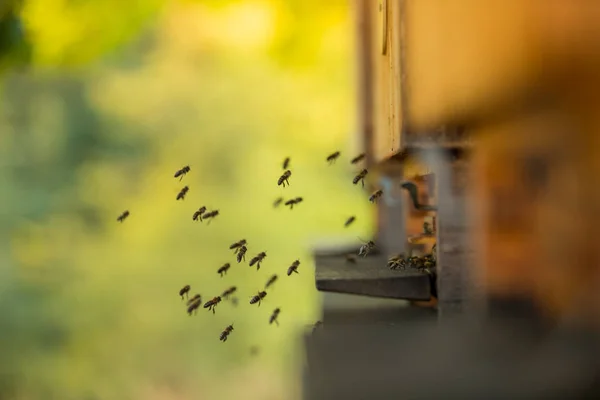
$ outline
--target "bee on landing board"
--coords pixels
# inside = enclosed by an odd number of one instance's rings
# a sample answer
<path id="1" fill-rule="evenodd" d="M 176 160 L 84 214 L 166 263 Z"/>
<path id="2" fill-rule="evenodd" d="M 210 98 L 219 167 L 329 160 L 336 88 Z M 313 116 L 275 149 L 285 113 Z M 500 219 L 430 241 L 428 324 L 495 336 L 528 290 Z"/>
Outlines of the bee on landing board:
<path id="1" fill-rule="evenodd" d="M 249 265 L 251 267 L 256 264 L 257 268 L 257 272 L 260 268 L 260 264 L 266 257 L 266 252 L 262 252 L 260 253 L 250 260 Z"/>
<path id="2" fill-rule="evenodd" d="M 274 321 L 278 327 L 279 325 L 278 321 L 277 319 L 280 313 L 280 308 L 276 308 L 273 312 L 269 319 L 269 324 L 272 324 Z"/>
<path id="3" fill-rule="evenodd" d="M 190 317 L 192 313 L 196 314 L 198 309 L 201 304 L 201 299 L 200 295 L 196 295 L 192 300 L 191 298 L 188 302 L 187 312 Z M 197 298 L 195 297 L 198 296 Z"/>
<path id="4" fill-rule="evenodd" d="M 232 286 L 223 292 L 221 296 L 222 297 L 226 300 L 228 300 L 229 296 L 230 296 L 237 291 L 237 287 L 236 286 Z"/>
<path id="5" fill-rule="evenodd" d="M 202 217 L 205 212 L 206 214 L 207 209 L 205 206 L 201 206 L 193 215 L 193 220 L 196 221 L 201 221 L 203 220 Z"/>
<path id="6" fill-rule="evenodd" d="M 247 243 L 248 242 L 244 239 L 242 239 L 230 245 L 229 249 L 234 250 L 234 254 L 237 254 L 241 247 L 245 246 Z"/>
<path id="7" fill-rule="evenodd" d="M 252 304 L 256 304 L 257 302 L 259 307 L 260 305 L 262 300 L 266 297 L 267 293 L 266 291 L 259 291 L 257 295 L 252 296 L 249 303 Z"/>
<path id="8" fill-rule="evenodd" d="M 275 273 L 274 275 L 272 275 L 266 283 L 265 285 L 265 289 L 269 288 L 271 286 L 277 281 L 278 277 Z"/>
<path id="9" fill-rule="evenodd" d="M 354 216 L 352 216 L 348 218 L 344 224 L 345 227 L 347 227 L 351 225 L 356 219 L 356 217 Z"/>
<path id="10" fill-rule="evenodd" d="M 362 153 L 352 159 L 351 162 L 351 164 L 356 164 L 363 160 L 365 157 L 366 156 L 365 153 Z"/>
<path id="11" fill-rule="evenodd" d="M 287 180 L 291 177 L 291 173 L 292 174 L 290 170 L 286 170 L 279 178 L 277 182 L 278 186 L 282 186 L 285 187 L 287 183 L 288 186 L 289 185 L 289 181 Z"/>
<path id="12" fill-rule="evenodd" d="M 340 151 L 336 151 L 328 156 L 326 159 L 326 160 L 330 165 L 335 163 L 336 160 L 340 157 L 341 153 Z"/>
<path id="13" fill-rule="evenodd" d="M 218 272 L 222 278 L 224 276 L 230 267 L 231 266 L 230 263 L 225 263 L 224 265 L 219 268 L 217 272 Z"/>
<path id="14" fill-rule="evenodd" d="M 185 197 L 189 190 L 189 188 L 188 186 L 184 186 L 177 195 L 176 200 L 184 200 Z"/>
<path id="15" fill-rule="evenodd" d="M 245 255 L 247 251 L 247 247 L 244 245 L 242 245 L 237 252 L 237 262 L 240 263 L 243 259 L 245 262 Z"/>
<path id="16" fill-rule="evenodd" d="M 290 163 L 291 160 L 290 157 L 286 157 L 283 162 L 282 166 L 284 170 L 288 170 Z"/>
<path id="17" fill-rule="evenodd" d="M 291 276 L 292 273 L 298 273 L 298 268 L 300 264 L 300 262 L 299 260 L 295 260 L 288 269 L 287 271 L 287 275 L 290 276 Z"/>
<path id="18" fill-rule="evenodd" d="M 188 299 L 188 294 L 191 288 L 191 286 L 189 285 L 185 285 L 182 289 L 180 289 L 179 294 L 181 297 L 183 301 L 184 298 L 184 294 Z"/>
<path id="19" fill-rule="evenodd" d="M 191 169 L 189 165 L 187 165 L 176 171 L 176 173 L 174 175 L 175 178 L 180 177 L 180 182 L 184 176 L 188 173 L 189 173 Z"/>
<path id="20" fill-rule="evenodd" d="M 203 307 L 209 310 L 213 310 L 212 311 L 214 315 L 216 307 L 221 301 L 221 297 L 219 296 L 217 296 L 205 303 Z"/>
<path id="21" fill-rule="evenodd" d="M 230 333 L 234 330 L 233 325 L 232 323 L 231 325 L 227 326 L 220 335 L 219 340 L 223 342 L 225 342 L 227 339 Z"/>
<path id="22" fill-rule="evenodd" d="M 304 198 L 300 197 L 296 197 L 296 198 L 286 201 L 284 205 L 289 206 L 291 211 L 292 208 L 293 210 L 293 206 L 298 204 L 302 202 Z"/>
<path id="23" fill-rule="evenodd" d="M 362 169 L 353 179 L 353 184 L 356 185 L 359 183 L 357 182 L 361 182 L 363 188 L 364 186 L 364 180 L 368 173 L 368 170 L 366 169 Z"/>
<path id="24" fill-rule="evenodd" d="M 208 220 L 208 224 L 210 224 L 211 220 L 215 218 L 215 217 L 219 215 L 219 210 L 212 210 L 214 211 L 206 212 L 207 213 L 203 214 L 203 218 L 204 220 Z"/>
<path id="25" fill-rule="evenodd" d="M 127 210 L 125 210 L 117 219 L 117 221 L 122 223 L 130 214 L 131 213 Z"/>
<path id="26" fill-rule="evenodd" d="M 374 242 L 370 240 L 361 246 L 359 249 L 358 255 L 361 256 L 365 257 L 374 249 L 375 245 L 375 243 Z"/>
<path id="27" fill-rule="evenodd" d="M 274 201 L 273 206 L 275 208 L 279 207 L 281 203 L 282 203 L 284 199 L 283 197 L 280 197 L 278 198 Z"/>
<path id="28" fill-rule="evenodd" d="M 388 259 L 387 266 L 391 269 L 397 269 L 404 270 L 406 267 L 406 259 L 404 255 L 402 254 L 398 254 L 393 256 Z"/>
<path id="29" fill-rule="evenodd" d="M 371 194 L 370 198 L 369 196 L 369 201 L 372 203 L 376 203 L 378 199 L 380 199 L 383 194 L 383 191 L 380 189 Z"/>

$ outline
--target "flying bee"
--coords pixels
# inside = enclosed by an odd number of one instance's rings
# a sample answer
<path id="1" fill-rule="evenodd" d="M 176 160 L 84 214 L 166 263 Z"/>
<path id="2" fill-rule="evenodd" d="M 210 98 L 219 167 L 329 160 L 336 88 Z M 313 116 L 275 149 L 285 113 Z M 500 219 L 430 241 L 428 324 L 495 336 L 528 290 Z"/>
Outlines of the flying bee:
<path id="1" fill-rule="evenodd" d="M 423 231 L 425 235 L 433 235 L 433 229 L 431 223 L 427 222 L 424 222 L 423 225 Z"/>
<path id="2" fill-rule="evenodd" d="M 214 210 L 203 214 L 203 218 L 204 220 L 208 220 L 208 224 L 210 224 L 210 221 L 219 215 L 219 210 Z"/>
<path id="3" fill-rule="evenodd" d="M 240 263 L 243 259 L 245 262 L 245 255 L 247 251 L 247 247 L 244 245 L 242 245 L 239 249 L 237 253 L 237 262 Z"/>
<path id="4" fill-rule="evenodd" d="M 293 210 L 293 206 L 303 201 L 303 198 L 301 197 L 296 197 L 296 198 L 286 201 L 284 205 L 289 206 L 291 211 L 292 208 Z"/>
<path id="5" fill-rule="evenodd" d="M 356 264 L 357 261 L 356 256 L 357 255 L 351 254 L 347 254 L 346 257 L 346 262 L 349 263 Z"/>
<path id="6" fill-rule="evenodd" d="M 318 320 L 320 321 L 318 321 L 314 324 L 312 332 L 314 333 L 315 331 L 323 325 L 322 321 Z"/>
<path id="7" fill-rule="evenodd" d="M 269 288 L 271 286 L 277 281 L 278 277 L 275 273 L 274 275 L 272 275 L 266 283 L 265 285 L 265 289 Z"/>
<path id="8" fill-rule="evenodd" d="M 326 159 L 326 160 L 330 165 L 335 163 L 335 161 L 339 158 L 341 154 L 340 151 L 336 151 L 328 156 Z"/>
<path id="9" fill-rule="evenodd" d="M 184 186 L 177 195 L 176 200 L 184 200 L 185 197 L 189 190 L 189 188 L 188 186 Z"/>
<path id="10" fill-rule="evenodd" d="M 276 308 L 273 312 L 269 319 L 269 324 L 272 324 L 274 321 L 278 327 L 279 325 L 277 319 L 280 313 L 280 308 Z"/>
<path id="11" fill-rule="evenodd" d="M 276 208 L 282 203 L 284 199 L 283 197 L 280 197 L 276 199 L 273 204 L 273 207 Z"/>
<path id="12" fill-rule="evenodd" d="M 213 314 L 215 313 L 216 306 L 221 302 L 221 298 L 222 297 L 218 296 L 216 297 L 215 297 L 204 304 L 203 308 L 207 308 L 208 310 L 212 310 Z"/>
<path id="13" fill-rule="evenodd" d="M 292 273 L 297 273 L 298 275 L 298 268 L 300 264 L 300 262 L 299 260 L 295 260 L 288 269 L 287 271 L 287 275 L 290 276 L 291 276 Z"/>
<path id="14" fill-rule="evenodd" d="M 399 254 L 389 258 L 388 261 L 387 266 L 391 269 L 399 269 L 404 270 L 406 267 L 406 260 L 404 255 L 403 254 Z"/>
<path id="15" fill-rule="evenodd" d="M 189 165 L 187 165 L 177 171 L 176 172 L 174 175 L 175 178 L 180 177 L 180 182 L 184 176 L 188 173 L 189 173 L 191 169 Z"/>
<path id="16" fill-rule="evenodd" d="M 183 300 L 185 294 L 186 298 L 188 298 L 188 294 L 191 288 L 190 285 L 185 285 L 181 290 L 180 288 L 179 294 Z"/>
<path id="17" fill-rule="evenodd" d="M 383 195 L 383 191 L 380 189 L 371 194 L 372 195 L 368 198 L 371 203 L 375 203 Z"/>
<path id="18" fill-rule="evenodd" d="M 284 172 L 279 178 L 277 182 L 278 186 L 282 186 L 285 187 L 287 183 L 288 186 L 289 184 L 288 178 L 289 179 L 291 175 L 291 171 L 289 170 L 285 170 Z"/>
<path id="19" fill-rule="evenodd" d="M 361 182 L 363 188 L 364 186 L 364 180 L 367 174 L 368 174 L 368 170 L 366 169 L 362 169 L 353 179 L 353 184 L 356 185 L 359 183 L 357 182 Z"/>
<path id="20" fill-rule="evenodd" d="M 253 356 L 257 356 L 259 354 L 260 350 L 261 349 L 257 346 L 252 346 L 250 349 L 250 355 Z"/>
<path id="21" fill-rule="evenodd" d="M 237 291 L 237 287 L 235 286 L 233 286 L 223 292 L 221 295 L 221 297 L 222 297 L 226 300 L 228 299 L 230 295 L 231 295 Z"/>
<path id="22" fill-rule="evenodd" d="M 232 323 L 231 325 L 227 326 L 220 335 L 219 340 L 223 342 L 225 342 L 227 339 L 230 333 L 234 330 L 233 325 Z"/>
<path id="23" fill-rule="evenodd" d="M 260 268 L 260 264 L 266 257 L 266 252 L 262 252 L 258 254 L 255 257 L 250 260 L 249 265 L 251 267 L 256 264 L 257 268 L 257 272 Z"/>
<path id="24" fill-rule="evenodd" d="M 365 153 L 362 153 L 352 159 L 351 162 L 351 164 L 356 164 L 363 160 L 365 157 L 366 156 Z"/>
<path id="25" fill-rule="evenodd" d="M 266 297 L 267 293 L 266 291 L 259 291 L 257 295 L 251 297 L 250 302 L 248 303 L 253 304 L 258 303 L 258 306 L 260 306 L 262 300 Z"/>
<path id="26" fill-rule="evenodd" d="M 224 276 L 230 267 L 230 263 L 225 263 L 224 265 L 219 268 L 217 272 L 218 272 L 222 278 Z"/>
<path id="27" fill-rule="evenodd" d="M 195 295 L 187 301 L 187 304 L 188 306 L 194 303 L 195 302 L 201 302 L 201 295 L 199 294 L 197 294 Z"/>
<path id="28" fill-rule="evenodd" d="M 117 219 L 117 221 L 122 223 L 130 214 L 131 213 L 127 210 L 125 210 Z"/>
<path id="29" fill-rule="evenodd" d="M 284 170 L 288 170 L 289 166 L 291 160 L 290 157 L 286 157 L 283 162 L 283 165 L 282 166 Z"/>
<path id="30" fill-rule="evenodd" d="M 363 244 L 359 249 L 358 255 L 361 256 L 365 257 L 374 249 L 375 245 L 375 244 L 373 241 L 369 240 L 369 241 Z"/>
<path id="31" fill-rule="evenodd" d="M 242 239 L 230 245 L 229 249 L 234 250 L 234 254 L 237 254 L 241 247 L 245 246 L 247 243 L 248 242 L 244 239 Z"/>
<path id="32" fill-rule="evenodd" d="M 346 227 L 350 226 L 356 219 L 356 217 L 354 216 L 350 216 L 352 217 L 349 217 L 346 221 L 344 225 Z"/>
<path id="33" fill-rule="evenodd" d="M 199 298 L 194 301 L 190 303 L 188 303 L 187 312 L 190 317 L 193 314 L 191 313 L 197 314 L 197 311 L 199 307 L 201 304 L 201 299 Z"/>
<path id="34" fill-rule="evenodd" d="M 201 206 L 193 215 L 193 220 L 196 221 L 202 221 L 202 217 L 205 212 L 206 214 L 207 209 L 205 206 Z"/>

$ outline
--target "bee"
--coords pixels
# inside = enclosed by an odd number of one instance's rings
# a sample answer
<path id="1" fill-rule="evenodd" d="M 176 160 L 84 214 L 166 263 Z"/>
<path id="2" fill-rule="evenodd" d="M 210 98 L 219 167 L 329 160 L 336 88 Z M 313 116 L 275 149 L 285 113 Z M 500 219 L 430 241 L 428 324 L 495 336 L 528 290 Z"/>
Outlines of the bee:
<path id="1" fill-rule="evenodd" d="M 243 259 L 245 262 L 245 255 L 247 251 L 247 247 L 244 245 L 242 245 L 239 249 L 237 253 L 237 262 L 240 263 Z"/>
<path id="2" fill-rule="evenodd" d="M 224 265 L 219 268 L 217 272 L 218 272 L 222 278 L 224 276 L 230 267 L 230 263 L 225 263 Z"/>
<path id="3" fill-rule="evenodd" d="M 122 223 L 130 214 L 131 213 L 127 210 L 125 210 L 117 219 L 117 221 Z"/>
<path id="4" fill-rule="evenodd" d="M 433 235 L 434 232 L 433 231 L 432 225 L 428 222 L 424 222 L 423 225 L 423 231 L 425 235 Z"/>
<path id="5" fill-rule="evenodd" d="M 188 294 L 191 288 L 190 285 L 185 285 L 181 290 L 180 288 L 179 294 L 183 300 L 185 294 L 186 298 L 188 298 Z"/>
<path id="6" fill-rule="evenodd" d="M 369 196 L 369 201 L 372 203 L 376 203 L 379 198 L 383 195 L 383 191 L 380 189 L 371 194 L 370 198 Z"/>
<path id="7" fill-rule="evenodd" d="M 284 170 L 288 170 L 289 166 L 291 160 L 290 157 L 286 157 L 283 162 L 283 165 L 282 166 Z"/>
<path id="8" fill-rule="evenodd" d="M 234 330 L 233 325 L 232 323 L 231 325 L 227 326 L 220 335 L 219 340 L 223 342 L 225 342 L 227 339 L 230 333 Z"/>
<path id="9" fill-rule="evenodd" d="M 288 178 L 289 179 L 291 175 L 291 171 L 290 170 L 286 170 L 279 178 L 277 182 L 278 186 L 282 186 L 285 187 L 287 183 L 288 186 L 289 184 Z"/>
<path id="10" fill-rule="evenodd" d="M 282 203 L 284 199 L 283 197 L 280 197 L 276 199 L 273 204 L 273 207 L 276 208 Z"/>
<path id="11" fill-rule="evenodd" d="M 178 194 L 176 198 L 176 200 L 184 200 L 184 199 L 186 195 L 189 190 L 189 188 L 188 186 L 184 186 Z"/>
<path id="12" fill-rule="evenodd" d="M 201 295 L 199 294 L 197 294 L 195 295 L 187 301 L 187 304 L 188 306 L 194 303 L 195 302 L 201 302 Z"/>
<path id="13" fill-rule="evenodd" d="M 216 306 L 221 302 L 221 298 L 222 297 L 218 296 L 216 297 L 215 297 L 204 304 L 203 308 L 207 308 L 208 310 L 212 310 L 213 314 L 215 313 Z"/>
<path id="14" fill-rule="evenodd" d="M 249 265 L 251 267 L 256 264 L 257 268 L 257 272 L 260 268 L 260 264 L 266 257 L 266 252 L 262 252 L 260 253 L 250 260 Z"/>
<path id="15" fill-rule="evenodd" d="M 188 302 L 187 312 L 190 317 L 192 314 L 192 313 L 196 314 L 198 309 L 201 304 L 201 299 L 199 298 L 192 302 Z"/>
<path id="16" fill-rule="evenodd" d="M 346 262 L 349 263 L 356 264 L 357 261 L 356 256 L 357 255 L 351 254 L 347 254 L 346 257 Z"/>
<path id="17" fill-rule="evenodd" d="M 361 246 L 359 249 L 358 255 L 361 256 L 365 257 L 374 249 L 375 245 L 375 243 L 374 242 L 370 240 Z"/>
<path id="18" fill-rule="evenodd" d="M 356 164 L 363 160 L 365 157 L 366 156 L 365 153 L 362 153 L 352 159 L 351 162 L 351 164 Z"/>
<path id="19" fill-rule="evenodd" d="M 252 346 L 250 349 L 250 355 L 253 356 L 257 356 L 259 354 L 260 350 L 261 349 L 257 346 Z"/>
<path id="20" fill-rule="evenodd" d="M 248 242 L 244 239 L 242 239 L 230 245 L 229 249 L 234 250 L 234 254 L 237 254 L 242 247 L 246 247 L 245 246 L 247 243 Z"/>
<path id="21" fill-rule="evenodd" d="M 303 201 L 303 198 L 301 197 L 297 197 L 293 199 L 291 199 L 285 202 L 285 205 L 290 207 L 290 210 L 294 208 L 292 207 L 297 204 L 298 204 Z"/>
<path id="22" fill-rule="evenodd" d="M 205 206 L 201 206 L 193 215 L 193 220 L 196 221 L 202 221 L 202 217 L 205 212 L 206 214 L 207 209 Z"/>
<path id="23" fill-rule="evenodd" d="M 356 219 L 356 217 L 354 216 L 350 216 L 352 217 L 349 217 L 346 221 L 344 225 L 346 227 L 350 226 Z"/>
<path id="24" fill-rule="evenodd" d="M 266 283 L 265 285 L 265 289 L 269 288 L 271 286 L 275 283 L 278 278 L 279 277 L 275 274 L 273 275 L 272 275 Z"/>
<path id="25" fill-rule="evenodd" d="M 366 169 L 362 169 L 353 179 L 353 184 L 356 185 L 359 183 L 357 182 L 361 182 L 363 188 L 364 186 L 364 180 L 367 174 L 368 174 L 368 170 Z"/>
<path id="26" fill-rule="evenodd" d="M 269 319 L 269 324 L 272 324 L 274 321 L 278 327 L 279 325 L 277 319 L 280 313 L 280 308 L 276 308 L 273 312 Z"/>
<path id="27" fill-rule="evenodd" d="M 424 267 L 424 261 L 422 258 L 415 256 L 413 256 L 408 259 L 408 263 L 409 267 L 419 270 L 422 270 Z"/>
<path id="28" fill-rule="evenodd" d="M 180 182 L 184 176 L 188 173 L 189 173 L 191 169 L 189 165 L 187 165 L 177 171 L 176 172 L 174 175 L 175 178 L 180 177 Z"/>
<path id="29" fill-rule="evenodd" d="M 292 273 L 298 273 L 298 270 L 297 270 L 300 264 L 300 262 L 299 260 L 295 260 L 288 269 L 287 271 L 287 275 L 290 276 L 291 276 Z"/>
<path id="30" fill-rule="evenodd" d="M 404 255 L 403 254 L 399 254 L 389 258 L 388 261 L 387 266 L 391 269 L 399 269 L 404 270 L 406 267 L 406 260 Z"/>
<path id="31" fill-rule="evenodd" d="M 314 333 L 315 331 L 323 325 L 322 321 L 318 320 L 320 321 L 318 321 L 314 324 L 312 332 Z"/>
<path id="32" fill-rule="evenodd" d="M 253 304 L 258 303 L 258 306 L 260 306 L 262 300 L 266 297 L 267 293 L 266 291 L 259 291 L 257 295 L 251 297 L 250 302 L 248 303 Z"/>
<path id="33" fill-rule="evenodd" d="M 204 220 L 208 220 L 208 224 L 210 224 L 210 221 L 214 218 L 219 215 L 219 210 L 214 210 L 203 214 L 203 216 Z"/>
<path id="34" fill-rule="evenodd" d="M 326 159 L 326 160 L 330 165 L 335 163 L 335 161 L 339 158 L 341 154 L 340 151 L 336 151 L 328 156 Z"/>
<path id="35" fill-rule="evenodd" d="M 223 292 L 221 296 L 226 300 L 228 299 L 230 295 L 231 295 L 237 291 L 237 287 L 235 286 L 233 286 Z"/>

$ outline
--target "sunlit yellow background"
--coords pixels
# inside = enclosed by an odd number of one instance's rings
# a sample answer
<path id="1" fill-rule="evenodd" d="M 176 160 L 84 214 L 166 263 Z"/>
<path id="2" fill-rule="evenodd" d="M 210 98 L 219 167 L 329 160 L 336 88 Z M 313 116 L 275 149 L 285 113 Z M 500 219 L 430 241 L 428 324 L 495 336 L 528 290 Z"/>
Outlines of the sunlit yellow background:
<path id="1" fill-rule="evenodd" d="M 315 287 L 310 244 L 321 238 L 341 235 L 353 240 L 371 230 L 371 216 L 364 192 L 350 183 L 353 172 L 348 160 L 360 151 L 356 129 L 354 34 L 350 4 L 347 0 L 198 1 L 26 0 L 21 14 L 30 43 L 32 60 L 28 69 L 6 68 L 0 77 L 2 94 L 0 109 L 0 218 L 3 249 L 0 272 L 0 399 L 88 400 L 97 399 L 298 399 L 300 394 L 303 361 L 300 333 L 319 318 L 320 299 Z M 186 283 L 207 299 L 236 284 L 240 305 L 220 304 L 215 315 L 204 310 L 189 318 L 177 292 Z M 223 263 L 235 261 L 228 245 L 244 237 L 249 241 L 249 257 L 263 250 L 269 254 L 259 271 L 235 262 L 224 279 L 215 272 Z M 260 307 L 248 305 L 248 300 L 276 272 L 280 279 Z M 209 225 L 192 222 L 192 214 L 201 204 L 222 214 Z M 305 202 L 292 210 L 271 208 L 277 196 L 303 196 Z M 291 156 L 291 186 L 284 189 L 275 185 L 285 156 Z M 270 326 L 267 321 L 274 307 L 281 307 L 280 327 Z M 236 327 L 226 344 L 218 341 L 219 333 L 231 322 Z M 342 160 L 329 168 L 324 158 L 333 151 L 342 150 Z M 285 270 L 297 257 L 302 261 L 298 275 L 286 277 Z M 192 172 L 180 182 L 172 174 L 188 163 Z M 184 202 L 174 200 L 183 184 L 191 187 Z M 345 230 L 342 225 L 349 215 L 357 215 L 355 226 Z M 115 219 L 126 208 L 132 215 L 121 225 Z M 252 358 L 250 347 L 259 345 L 260 353 Z"/>

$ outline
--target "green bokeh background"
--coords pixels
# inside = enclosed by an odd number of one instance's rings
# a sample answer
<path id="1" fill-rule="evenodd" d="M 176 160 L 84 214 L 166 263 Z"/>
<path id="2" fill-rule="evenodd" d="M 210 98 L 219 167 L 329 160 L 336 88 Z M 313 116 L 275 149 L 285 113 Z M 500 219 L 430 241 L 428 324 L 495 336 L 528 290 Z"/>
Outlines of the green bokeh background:
<path id="1" fill-rule="evenodd" d="M 1 30 L 0 75 L 0 245 L 0 399 L 88 400 L 97 399 L 299 399 L 303 354 L 299 335 L 319 317 L 320 298 L 315 289 L 310 245 L 327 236 L 367 237 L 371 229 L 371 209 L 363 191 L 350 183 L 354 171 L 347 160 L 360 151 L 355 123 L 354 36 L 351 3 L 346 0 L 196 1 L 26 0 L 0 10 L 0 18 L 17 20 L 22 30 Z M 236 284 L 240 302 L 237 308 L 227 301 L 219 306 L 215 315 L 204 310 L 189 318 L 176 292 L 186 283 L 207 299 Z M 234 262 L 226 278 L 219 278 L 217 268 L 235 259 L 228 245 L 242 238 L 249 240 L 249 256 L 264 250 L 269 254 L 259 271 Z M 276 272 L 280 279 L 260 307 L 250 306 L 248 300 Z M 222 213 L 211 225 L 193 223 L 191 216 L 203 204 Z M 292 157 L 291 187 L 283 189 L 275 185 L 284 156 Z M 292 210 L 271 208 L 274 198 L 304 196 L 305 202 Z M 236 327 L 226 344 L 218 341 L 219 332 L 231 322 Z M 189 163 L 193 171 L 180 182 L 173 178 L 174 171 Z M 329 168 L 324 157 L 339 148 L 344 158 Z M 299 275 L 285 276 L 286 268 L 298 257 L 302 262 Z M 281 306 L 280 327 L 267 325 L 273 308 Z M 184 202 L 174 201 L 183 184 L 191 187 Z M 125 208 L 132 214 L 122 225 L 114 220 Z M 354 226 L 344 230 L 343 223 L 350 214 L 358 217 Z M 252 345 L 261 348 L 257 357 L 249 355 Z"/>

